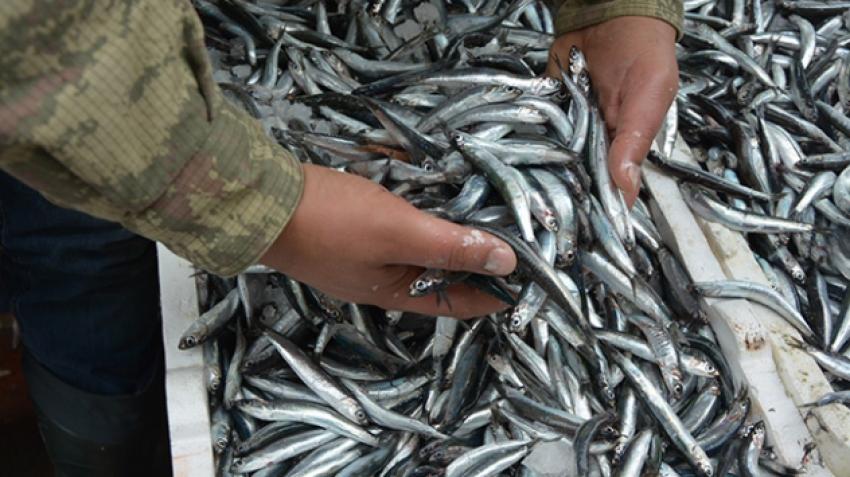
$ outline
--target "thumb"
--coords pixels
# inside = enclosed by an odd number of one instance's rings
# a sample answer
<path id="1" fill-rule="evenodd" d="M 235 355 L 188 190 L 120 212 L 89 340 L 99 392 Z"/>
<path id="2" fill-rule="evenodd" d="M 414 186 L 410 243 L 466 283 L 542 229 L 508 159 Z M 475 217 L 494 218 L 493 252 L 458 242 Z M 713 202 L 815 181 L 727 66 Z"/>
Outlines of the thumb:
<path id="1" fill-rule="evenodd" d="M 623 191 L 624 197 L 629 207 L 633 205 L 639 192 L 641 180 L 640 165 L 648 153 L 675 93 L 675 85 L 670 86 L 670 80 L 665 76 L 659 77 L 648 71 L 641 81 L 632 81 L 632 86 L 624 92 L 617 116 L 616 133 L 609 151 L 609 170 L 616 185 Z"/>
<path id="2" fill-rule="evenodd" d="M 609 170 L 615 184 L 622 192 L 628 207 L 632 206 L 636 200 L 639 193 L 641 184 L 640 165 L 651 147 L 652 131 L 633 130 L 628 133 L 618 132 L 611 146 L 609 153 Z M 644 140 L 644 134 L 649 138 Z"/>
<path id="3" fill-rule="evenodd" d="M 431 216 L 417 210 L 408 221 L 403 233 L 406 238 L 400 241 L 401 246 L 396 255 L 401 264 L 458 271 L 465 271 L 490 275 L 506 275 L 512 272 L 516 266 L 516 257 L 511 247 L 499 239 L 483 231 L 463 226 Z"/>

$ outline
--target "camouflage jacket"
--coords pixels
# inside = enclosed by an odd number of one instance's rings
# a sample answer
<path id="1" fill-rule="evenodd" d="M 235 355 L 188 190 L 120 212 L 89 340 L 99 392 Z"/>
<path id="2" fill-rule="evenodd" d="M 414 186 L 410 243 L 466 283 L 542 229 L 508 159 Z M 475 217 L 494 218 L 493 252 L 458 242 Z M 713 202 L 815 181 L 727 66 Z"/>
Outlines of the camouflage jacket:
<path id="1" fill-rule="evenodd" d="M 648 16 L 661 19 L 671 24 L 676 30 L 679 37 L 682 33 L 683 11 L 683 2 L 676 0 L 553 0 L 557 10 L 555 22 L 557 33 L 561 34 L 599 23 L 612 18 L 623 16 Z"/>
<path id="2" fill-rule="evenodd" d="M 265 134 L 257 122 L 225 100 L 212 79 L 211 66 L 204 47 L 203 26 L 187 0 L 84 0 L 69 2 L 6 0 L 0 3 L 0 168 L 37 190 L 53 203 L 117 222 L 136 233 L 161 242 L 200 267 L 222 275 L 232 275 L 257 261 L 278 236 L 298 203 L 304 186 L 300 164 Z M 667 0 L 565 0 L 559 8 L 558 31 L 567 31 L 621 15 L 658 16 L 679 27 L 682 3 Z"/>

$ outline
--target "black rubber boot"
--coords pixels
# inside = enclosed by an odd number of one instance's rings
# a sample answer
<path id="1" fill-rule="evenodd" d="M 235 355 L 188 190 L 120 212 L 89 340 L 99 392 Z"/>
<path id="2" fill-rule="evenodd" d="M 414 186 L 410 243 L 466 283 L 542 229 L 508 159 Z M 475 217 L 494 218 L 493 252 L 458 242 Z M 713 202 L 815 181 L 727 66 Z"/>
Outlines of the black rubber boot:
<path id="1" fill-rule="evenodd" d="M 89 393 L 70 386 L 56 377 L 29 355 L 24 354 L 23 365 L 31 396 L 37 411 L 40 430 L 50 457 L 56 469 L 56 477 L 132 477 L 136 476 L 155 477 L 171 475 L 171 468 L 162 366 L 143 390 L 135 395 L 106 396 Z"/>

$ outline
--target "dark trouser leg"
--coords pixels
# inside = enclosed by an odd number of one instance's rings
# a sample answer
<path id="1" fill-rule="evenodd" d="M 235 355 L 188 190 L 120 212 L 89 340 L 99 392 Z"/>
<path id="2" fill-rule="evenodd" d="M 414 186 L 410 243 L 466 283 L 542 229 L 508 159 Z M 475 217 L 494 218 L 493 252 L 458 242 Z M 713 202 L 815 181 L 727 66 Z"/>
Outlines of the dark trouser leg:
<path id="1" fill-rule="evenodd" d="M 155 476 L 170 475 L 162 371 L 162 354 L 155 244 L 111 223 L 52 205 L 35 192 L 0 171 L 0 284 L 11 298 L 10 305 L 19 322 L 26 352 L 25 370 L 45 441 L 59 476 Z"/>

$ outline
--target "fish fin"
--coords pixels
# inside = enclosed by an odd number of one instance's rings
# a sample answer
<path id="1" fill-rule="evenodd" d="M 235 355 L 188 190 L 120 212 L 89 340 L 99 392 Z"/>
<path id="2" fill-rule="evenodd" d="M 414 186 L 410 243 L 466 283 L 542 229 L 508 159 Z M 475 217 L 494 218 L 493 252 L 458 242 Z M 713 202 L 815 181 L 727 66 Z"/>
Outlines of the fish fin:
<path id="1" fill-rule="evenodd" d="M 449 311 L 452 311 L 452 305 L 449 298 L 448 293 L 444 290 L 438 290 L 436 293 L 436 298 L 438 307 L 441 303 L 441 301 L 446 303 L 447 307 L 448 307 Z"/>

